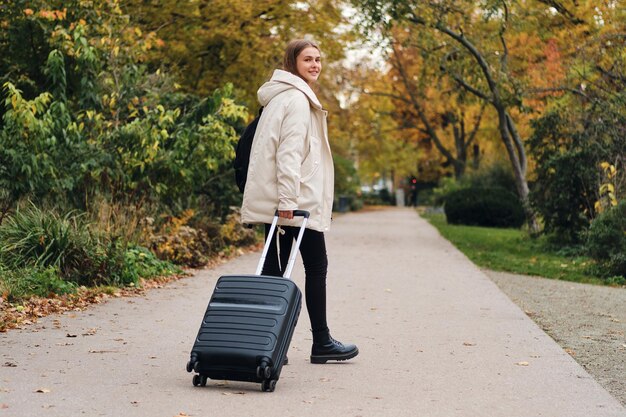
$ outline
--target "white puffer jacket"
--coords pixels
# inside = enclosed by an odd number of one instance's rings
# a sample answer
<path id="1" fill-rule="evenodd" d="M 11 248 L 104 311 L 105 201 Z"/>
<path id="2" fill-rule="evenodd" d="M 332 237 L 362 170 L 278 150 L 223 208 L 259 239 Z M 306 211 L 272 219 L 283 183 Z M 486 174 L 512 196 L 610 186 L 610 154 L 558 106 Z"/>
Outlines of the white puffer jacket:
<path id="1" fill-rule="evenodd" d="M 330 227 L 334 188 L 334 171 L 331 151 L 328 139 L 326 119 L 327 113 L 322 107 L 315 94 L 304 80 L 286 71 L 276 69 L 270 81 L 264 84 L 258 91 L 259 102 L 264 108 L 253 140 L 241 214 L 242 222 L 247 224 L 270 223 L 276 210 L 308 210 L 311 214 L 307 228 L 319 231 L 327 231 Z M 281 218 L 279 224 L 288 225 L 300 225 L 301 219 L 286 220 Z"/>

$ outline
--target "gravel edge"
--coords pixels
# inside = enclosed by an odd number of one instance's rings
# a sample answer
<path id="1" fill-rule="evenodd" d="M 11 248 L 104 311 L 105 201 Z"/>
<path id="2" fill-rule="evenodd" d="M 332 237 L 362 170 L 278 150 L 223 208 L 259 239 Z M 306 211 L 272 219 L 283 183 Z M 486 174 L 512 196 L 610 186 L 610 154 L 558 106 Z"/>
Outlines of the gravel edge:
<path id="1" fill-rule="evenodd" d="M 482 269 L 496 285 L 585 369 L 602 386 L 626 407 L 626 287 L 619 288 L 569 282 L 530 276 L 520 275 Z"/>

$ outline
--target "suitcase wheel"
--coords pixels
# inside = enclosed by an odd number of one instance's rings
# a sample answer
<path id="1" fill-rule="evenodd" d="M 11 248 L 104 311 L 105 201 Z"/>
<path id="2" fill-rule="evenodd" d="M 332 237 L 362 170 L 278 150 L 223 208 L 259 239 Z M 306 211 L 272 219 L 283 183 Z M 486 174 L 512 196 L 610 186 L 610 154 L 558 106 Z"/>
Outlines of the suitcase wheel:
<path id="1" fill-rule="evenodd" d="M 194 386 L 206 386 L 207 380 L 208 379 L 207 376 L 198 374 L 197 374 L 193 376 L 192 382 Z"/>
<path id="2" fill-rule="evenodd" d="M 271 380 L 264 380 L 261 385 L 261 388 L 263 392 L 274 392 L 277 382 L 277 380 L 273 379 Z"/>
<path id="3" fill-rule="evenodd" d="M 256 370 L 256 374 L 259 379 L 263 379 L 268 380 L 271 376 L 273 368 L 270 366 L 265 362 L 262 362 L 262 364 L 258 366 Z"/>
<path id="4" fill-rule="evenodd" d="M 192 363 L 192 361 L 189 361 L 186 366 L 186 368 L 187 372 L 191 372 L 195 369 L 197 361 L 196 363 Z"/>

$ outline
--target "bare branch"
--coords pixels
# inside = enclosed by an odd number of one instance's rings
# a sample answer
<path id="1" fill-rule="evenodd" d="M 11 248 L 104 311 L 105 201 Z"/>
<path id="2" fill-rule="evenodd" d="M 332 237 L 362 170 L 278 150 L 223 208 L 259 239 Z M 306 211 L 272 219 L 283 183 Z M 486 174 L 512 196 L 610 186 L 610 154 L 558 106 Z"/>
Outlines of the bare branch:
<path id="1" fill-rule="evenodd" d="M 508 59 L 508 49 L 504 35 L 506 31 L 508 23 L 509 18 L 509 14 L 508 7 L 505 0 L 502 0 L 501 2 L 504 8 L 505 13 L 504 16 L 504 22 L 501 27 L 499 34 L 500 40 L 502 44 L 503 48 L 503 52 L 502 56 L 500 60 L 501 66 L 501 70 L 505 72 L 507 71 Z"/>
<path id="2" fill-rule="evenodd" d="M 553 92 L 567 92 L 581 96 L 588 99 L 592 99 L 581 90 L 569 87 L 553 87 L 551 88 L 542 88 L 526 90 L 525 93 L 528 94 L 541 94 Z"/>
<path id="3" fill-rule="evenodd" d="M 443 63 L 440 66 L 442 70 L 447 73 L 460 85 L 465 89 L 475 95 L 487 101 L 492 102 L 491 98 L 485 93 L 472 86 L 468 83 L 460 76 L 458 74 L 454 74 L 449 71 Z"/>
<path id="4" fill-rule="evenodd" d="M 566 18 L 572 23 L 577 25 L 580 24 L 584 24 L 585 22 L 584 20 L 577 17 L 557 0 L 538 0 L 539 2 L 547 5 L 554 8 L 557 12 Z"/>

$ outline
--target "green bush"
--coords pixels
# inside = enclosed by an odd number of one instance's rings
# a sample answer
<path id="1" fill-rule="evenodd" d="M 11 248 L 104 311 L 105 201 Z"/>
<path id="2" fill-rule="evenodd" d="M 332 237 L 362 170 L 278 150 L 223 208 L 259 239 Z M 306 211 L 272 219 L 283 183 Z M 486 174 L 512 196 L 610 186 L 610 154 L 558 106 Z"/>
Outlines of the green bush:
<path id="1" fill-rule="evenodd" d="M 467 188 L 454 191 L 448 194 L 445 200 L 444 209 L 448 223 L 492 227 L 513 227 L 518 228 L 522 226 L 525 220 L 524 213 L 520 201 L 514 194 L 503 188 L 494 187 L 490 188 Z"/>
<path id="2" fill-rule="evenodd" d="M 587 234 L 586 248 L 590 256 L 595 259 L 600 267 L 598 272 L 607 277 L 616 276 L 626 277 L 626 200 L 622 200 L 617 206 L 610 209 L 600 215 L 592 222 Z"/>
<path id="3" fill-rule="evenodd" d="M 37 267 L 27 267 L 13 270 L 0 265 L 0 296 L 11 302 L 18 302 L 33 296 L 46 297 L 52 294 L 61 294 L 70 293 L 74 291 L 76 287 L 75 283 L 68 282 L 60 278 L 58 268 L 52 266 L 43 268 Z"/>
<path id="4" fill-rule="evenodd" d="M 83 285 L 97 285 L 109 282 L 110 278 L 119 275 L 124 265 L 125 246 L 115 239 L 91 230 L 82 215 L 71 212 L 62 217 L 53 211 L 43 210 L 33 205 L 24 208 L 18 208 L 14 214 L 7 218 L 0 226 L 0 263 L 9 269 L 16 270 L 29 267 L 40 268 L 56 267 L 61 279 Z"/>
<path id="5" fill-rule="evenodd" d="M 147 249 L 139 246 L 132 246 L 127 249 L 124 254 L 124 263 L 119 275 L 111 277 L 111 283 L 117 285 L 122 285 L 126 286 L 139 284 L 140 277 L 146 279 L 175 274 L 183 271 L 169 262 L 158 259 L 155 255 Z"/>
<path id="6" fill-rule="evenodd" d="M 430 197 L 435 205 L 442 205 L 448 194 L 463 188 L 503 188 L 514 194 L 516 193 L 515 179 L 510 167 L 506 162 L 497 161 L 489 165 L 484 166 L 477 170 L 473 171 L 468 171 L 462 178 L 458 179 L 451 177 L 445 177 L 441 178 L 437 187 L 432 190 L 432 197 Z M 419 199 L 423 200 L 424 196 Z"/>

